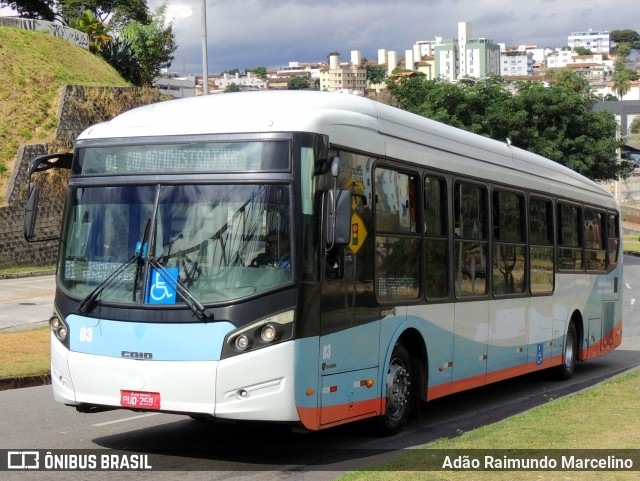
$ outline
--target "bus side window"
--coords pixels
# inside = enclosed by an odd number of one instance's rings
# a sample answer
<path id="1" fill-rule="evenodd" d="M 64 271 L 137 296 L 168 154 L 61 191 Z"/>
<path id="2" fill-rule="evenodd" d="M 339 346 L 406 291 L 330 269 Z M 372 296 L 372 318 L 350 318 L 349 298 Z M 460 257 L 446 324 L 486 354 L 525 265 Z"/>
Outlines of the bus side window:
<path id="1" fill-rule="evenodd" d="M 447 218 L 447 191 L 445 179 L 426 175 L 424 179 L 424 207 L 423 212 L 424 222 L 424 253 L 425 291 L 426 296 L 429 300 L 446 298 L 449 291 L 448 253 Z"/>
<path id="2" fill-rule="evenodd" d="M 529 222 L 530 248 L 529 280 L 531 293 L 535 295 L 549 294 L 553 293 L 555 282 L 553 208 L 551 200 L 532 197 L 529 202 Z"/>
<path id="3" fill-rule="evenodd" d="M 605 217 L 603 213 L 587 208 L 584 211 L 584 233 L 585 255 L 585 266 L 587 270 L 605 271 L 606 267 L 606 250 L 604 240 L 605 230 L 603 226 Z"/>
<path id="4" fill-rule="evenodd" d="M 558 268 L 561 270 L 581 270 L 583 266 L 582 259 L 582 247 L 581 228 L 580 224 L 581 220 L 581 207 L 558 202 L 558 249 L 557 253 L 558 261 Z"/>
<path id="5" fill-rule="evenodd" d="M 502 190 L 494 190 L 492 203 L 494 219 L 493 226 L 494 233 L 492 278 L 493 282 L 493 294 L 498 295 L 524 294 L 526 287 L 526 243 L 524 222 L 525 218 L 525 207 L 524 194 Z"/>
<path id="6" fill-rule="evenodd" d="M 420 249 L 421 241 L 420 234 L 417 230 L 416 207 L 418 176 L 386 168 L 376 168 L 374 173 L 375 187 L 375 225 L 376 229 L 375 244 L 375 271 L 376 293 L 379 301 L 417 300 L 420 293 Z"/>
<path id="7" fill-rule="evenodd" d="M 484 186 L 462 182 L 457 182 L 454 188 L 454 210 L 455 220 L 460 230 L 457 234 L 454 245 L 455 265 L 454 280 L 456 297 L 482 296 L 487 294 L 487 261 L 488 255 L 487 214 L 488 210 L 487 201 L 487 190 Z"/>

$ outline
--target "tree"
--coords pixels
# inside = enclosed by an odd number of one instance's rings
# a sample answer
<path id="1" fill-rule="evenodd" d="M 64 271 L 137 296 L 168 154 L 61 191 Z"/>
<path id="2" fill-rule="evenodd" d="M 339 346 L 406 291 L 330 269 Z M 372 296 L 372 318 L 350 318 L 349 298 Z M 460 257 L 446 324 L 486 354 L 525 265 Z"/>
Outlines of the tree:
<path id="1" fill-rule="evenodd" d="M 0 6 L 7 6 L 17 11 L 21 17 L 53 21 L 57 19 L 68 25 L 73 21 L 83 16 L 85 11 L 89 10 L 95 17 L 110 28 L 118 31 L 131 20 L 135 20 L 145 24 L 150 21 L 148 9 L 145 0 L 0 0 Z"/>
<path id="2" fill-rule="evenodd" d="M 107 42 L 99 52 L 99 55 L 105 59 L 111 66 L 115 68 L 122 77 L 129 82 L 135 85 L 142 85 L 142 74 L 140 66 L 137 61 L 131 43 L 124 39 L 120 38 L 110 42 Z"/>
<path id="3" fill-rule="evenodd" d="M 240 86 L 235 83 L 231 83 L 229 84 L 228 84 L 224 91 L 224 93 L 229 93 L 240 92 L 241 90 Z"/>
<path id="4" fill-rule="evenodd" d="M 630 125 L 629 130 L 630 133 L 639 134 L 640 132 L 640 116 L 635 116 Z"/>
<path id="5" fill-rule="evenodd" d="M 592 55 L 592 51 L 591 50 L 584 47 L 577 47 L 573 49 L 579 55 Z"/>
<path id="6" fill-rule="evenodd" d="M 101 51 L 104 47 L 106 43 L 114 41 L 114 38 L 109 33 L 108 27 L 101 21 L 94 16 L 90 10 L 86 10 L 82 16 L 70 22 L 69 26 L 88 35 L 89 45 L 90 51 L 95 54 Z"/>
<path id="7" fill-rule="evenodd" d="M 544 79 L 552 85 L 568 87 L 578 93 L 590 94 L 590 85 L 586 77 L 568 68 L 561 68 L 559 69 L 549 69 L 545 72 Z"/>
<path id="8" fill-rule="evenodd" d="M 629 69 L 624 67 L 618 66 L 614 72 L 612 78 L 612 88 L 620 100 L 622 100 L 624 96 L 630 90 L 631 86 L 632 75 L 634 72 Z"/>
<path id="9" fill-rule="evenodd" d="M 66 23 L 70 25 L 74 20 L 83 16 L 85 11 L 88 10 L 99 20 L 113 30 L 117 32 L 123 29 L 126 24 L 132 21 L 136 21 L 146 25 L 150 22 L 150 18 L 148 8 L 145 0 L 57 0 L 59 14 Z"/>
<path id="10" fill-rule="evenodd" d="M 628 166 L 618 164 L 616 150 L 622 142 L 616 139 L 617 124 L 612 113 L 592 111 L 595 99 L 585 93 L 560 82 L 548 87 L 537 81 L 531 81 L 514 84 L 508 83 L 498 77 L 478 80 L 474 79 L 463 79 L 456 84 L 440 80 L 427 80 L 423 77 L 415 76 L 394 81 L 387 80 L 388 89 L 403 108 L 438 121 L 505 142 L 507 138 L 516 146 L 539 154 L 564 165 L 594 180 L 608 180 L 628 173 Z"/>
<path id="11" fill-rule="evenodd" d="M 371 65 L 367 64 L 366 69 L 367 81 L 371 84 L 380 84 L 384 82 L 387 77 L 387 71 L 386 67 L 379 65 Z"/>
<path id="12" fill-rule="evenodd" d="M 12 1 L 8 0 L 0 0 L 0 7 L 9 7 L 14 10 L 16 10 L 20 17 L 52 21 L 56 18 L 55 10 L 56 0 L 16 0 Z"/>
<path id="13" fill-rule="evenodd" d="M 162 69 L 170 66 L 173 59 L 173 53 L 177 48 L 173 31 L 173 23 L 166 21 L 167 2 L 165 2 L 156 8 L 151 17 L 151 22 L 146 25 L 136 21 L 132 21 L 121 31 L 121 38 L 130 44 L 140 71 L 140 84 L 145 85 L 151 85 L 154 79 L 158 77 Z"/>
<path id="14" fill-rule="evenodd" d="M 264 79 L 267 75 L 267 68 L 263 66 L 259 66 L 261 67 L 256 67 L 253 69 L 247 69 L 247 72 L 251 72 L 254 73 L 260 77 Z"/>
<path id="15" fill-rule="evenodd" d="M 625 43 L 629 43 L 635 48 L 640 48 L 640 34 L 634 30 L 628 29 L 624 29 L 622 30 L 615 30 L 611 31 L 609 37 L 611 41 L 617 44 Z"/>
<path id="16" fill-rule="evenodd" d="M 310 85 L 307 77 L 303 76 L 295 75 L 297 76 L 292 76 L 287 85 L 287 90 L 302 90 L 309 89 Z"/>
<path id="17" fill-rule="evenodd" d="M 632 50 L 632 43 L 623 42 L 618 45 L 616 49 L 616 64 L 621 63 L 619 64 L 624 64 L 627 58 L 630 54 Z"/>

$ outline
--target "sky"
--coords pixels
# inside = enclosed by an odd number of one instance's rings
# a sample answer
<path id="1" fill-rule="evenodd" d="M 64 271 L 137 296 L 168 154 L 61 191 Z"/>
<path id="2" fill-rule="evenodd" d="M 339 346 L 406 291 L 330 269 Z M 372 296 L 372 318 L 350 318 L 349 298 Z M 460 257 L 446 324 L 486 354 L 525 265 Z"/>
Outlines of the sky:
<path id="1" fill-rule="evenodd" d="M 640 31 L 640 8 L 635 0 L 336 0 L 206 0 L 208 67 L 211 74 L 234 68 L 242 69 L 263 66 L 270 68 L 285 66 L 291 61 L 308 62 L 327 61 L 328 52 L 340 52 L 342 61 L 349 61 L 351 50 L 359 50 L 366 59 L 377 60 L 378 49 L 396 50 L 399 58 L 418 40 L 434 40 L 437 35 L 447 39 L 457 37 L 457 23 L 463 21 L 472 22 L 474 38 L 482 37 L 506 44 L 534 43 L 540 47 L 567 45 L 567 36 L 575 31 L 630 29 Z M 168 0 L 168 16 L 173 19 L 177 48 L 171 70 L 180 74 L 202 74 L 202 0 Z M 147 0 L 152 11 L 162 0 Z"/>
<path id="2" fill-rule="evenodd" d="M 328 62 L 328 52 L 340 52 L 342 61 L 349 61 L 351 50 L 359 50 L 366 59 L 377 60 L 378 48 L 396 51 L 399 59 L 418 40 L 434 40 L 437 35 L 447 39 L 457 37 L 457 23 L 463 21 L 472 22 L 474 38 L 483 37 L 508 45 L 530 43 L 543 47 L 559 47 L 567 45 L 567 37 L 572 31 L 629 29 L 640 31 L 640 8 L 635 0 L 342 0 L 206 0 L 208 67 L 211 74 L 235 68 L 242 69 L 263 66 L 270 69 L 285 66 L 290 62 Z M 177 48 L 171 70 L 179 74 L 202 74 L 202 0 L 168 0 L 168 15 L 173 21 Z M 151 11 L 164 0 L 146 0 Z"/>

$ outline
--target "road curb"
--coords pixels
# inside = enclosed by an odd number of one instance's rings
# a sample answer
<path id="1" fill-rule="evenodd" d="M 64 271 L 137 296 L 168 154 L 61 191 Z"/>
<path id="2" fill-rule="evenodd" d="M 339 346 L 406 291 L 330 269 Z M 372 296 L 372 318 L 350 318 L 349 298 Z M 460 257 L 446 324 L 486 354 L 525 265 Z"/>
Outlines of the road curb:
<path id="1" fill-rule="evenodd" d="M 47 385 L 51 384 L 51 379 L 50 374 L 45 374 L 47 375 L 33 376 L 14 378 L 6 378 L 0 379 L 0 391 L 29 387 L 33 387 Z"/>
<path id="2" fill-rule="evenodd" d="M 30 277 L 38 277 L 42 276 L 55 275 L 56 272 L 55 267 L 51 269 L 46 269 L 24 272 L 12 273 L 0 274 L 0 280 L 11 279 L 23 278 Z"/>

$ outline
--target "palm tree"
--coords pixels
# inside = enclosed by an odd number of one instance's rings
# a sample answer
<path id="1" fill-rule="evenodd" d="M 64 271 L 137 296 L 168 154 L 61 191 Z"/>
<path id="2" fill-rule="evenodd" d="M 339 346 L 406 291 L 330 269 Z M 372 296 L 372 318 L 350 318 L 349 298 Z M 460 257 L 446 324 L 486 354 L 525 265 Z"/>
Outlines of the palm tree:
<path id="1" fill-rule="evenodd" d="M 544 78 L 549 84 L 554 85 L 567 87 L 578 93 L 590 94 L 590 85 L 586 77 L 568 68 L 562 68 L 560 69 L 550 69 L 545 72 Z"/>
<path id="2" fill-rule="evenodd" d="M 614 71 L 612 78 L 612 89 L 617 95 L 620 101 L 628 91 L 629 92 L 631 85 L 631 75 L 632 71 L 626 68 L 619 68 Z"/>
<path id="3" fill-rule="evenodd" d="M 89 39 L 89 47 L 91 52 L 95 54 L 101 51 L 108 42 L 112 42 L 114 39 L 109 33 L 109 29 L 102 21 L 95 17 L 90 10 L 85 10 L 82 16 L 77 18 L 70 22 L 71 27 L 87 34 Z"/>

